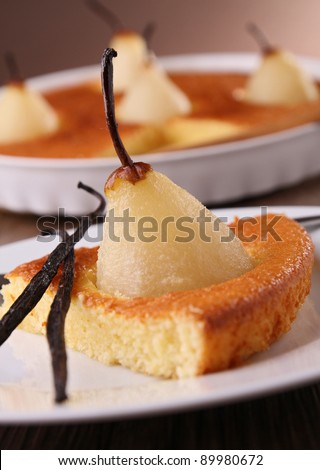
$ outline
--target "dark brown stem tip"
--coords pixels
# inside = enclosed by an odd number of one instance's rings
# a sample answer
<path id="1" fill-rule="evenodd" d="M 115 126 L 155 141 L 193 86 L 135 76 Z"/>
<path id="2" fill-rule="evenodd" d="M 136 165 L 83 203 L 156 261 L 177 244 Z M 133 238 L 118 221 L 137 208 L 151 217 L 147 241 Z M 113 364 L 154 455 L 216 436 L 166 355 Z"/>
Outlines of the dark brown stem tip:
<path id="1" fill-rule="evenodd" d="M 111 29 L 113 33 L 115 33 L 119 30 L 124 29 L 123 25 L 119 17 L 112 11 L 98 1 L 96 0 L 86 0 L 86 4 L 90 10 L 94 13 L 104 21 Z"/>
<path id="2" fill-rule="evenodd" d="M 4 55 L 4 59 L 9 75 L 9 82 L 17 83 L 18 84 L 22 84 L 23 80 L 17 61 L 15 56 L 11 51 L 7 51 Z"/>
<path id="3" fill-rule="evenodd" d="M 151 41 L 153 37 L 157 26 L 156 22 L 151 22 L 147 23 L 142 33 L 142 35 L 146 42 L 148 50 L 150 51 L 151 47 Z"/>
<path id="4" fill-rule="evenodd" d="M 103 53 L 102 58 L 102 72 L 105 72 L 105 69 L 108 65 L 112 63 L 113 58 L 117 57 L 118 54 L 117 53 L 113 48 L 106 48 Z"/>
<path id="5" fill-rule="evenodd" d="M 128 166 L 119 168 L 114 171 L 109 177 L 105 185 L 105 191 L 114 189 L 114 186 L 116 179 L 124 180 L 134 184 L 141 180 L 145 179 L 148 172 L 152 170 L 152 166 L 148 164 L 143 162 L 136 162 L 133 167 Z"/>
<path id="6" fill-rule="evenodd" d="M 269 54 L 275 52 L 276 48 L 273 46 L 271 44 L 262 30 L 253 22 L 250 22 L 246 24 L 246 29 L 250 35 L 254 38 L 261 50 L 263 54 Z"/>

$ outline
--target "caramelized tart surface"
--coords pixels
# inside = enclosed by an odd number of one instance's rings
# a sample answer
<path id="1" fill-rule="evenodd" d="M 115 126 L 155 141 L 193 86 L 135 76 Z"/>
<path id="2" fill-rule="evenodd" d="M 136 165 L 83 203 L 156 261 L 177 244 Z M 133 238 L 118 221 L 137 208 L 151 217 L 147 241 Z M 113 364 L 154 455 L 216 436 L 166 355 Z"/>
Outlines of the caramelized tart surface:
<path id="1" fill-rule="evenodd" d="M 244 86 L 247 76 L 233 73 L 171 73 L 171 78 L 191 100 L 193 110 L 187 117 L 175 118 L 162 126 L 148 126 L 119 124 L 119 130 L 130 154 L 144 153 L 157 150 L 189 147 L 240 139 L 269 133 L 317 120 L 320 116 L 320 101 L 292 106 L 258 106 L 239 101 L 234 96 L 234 91 Z M 25 142 L 0 145 L 0 154 L 48 158 L 85 158 L 114 155 L 111 139 L 105 131 L 106 125 L 101 92 L 96 83 L 87 83 L 77 86 L 55 90 L 44 94 L 48 101 L 58 113 L 61 121 L 61 126 L 59 131 L 51 135 Z M 195 134 L 190 140 L 190 125 Z M 118 95 L 116 102 L 122 98 Z"/>

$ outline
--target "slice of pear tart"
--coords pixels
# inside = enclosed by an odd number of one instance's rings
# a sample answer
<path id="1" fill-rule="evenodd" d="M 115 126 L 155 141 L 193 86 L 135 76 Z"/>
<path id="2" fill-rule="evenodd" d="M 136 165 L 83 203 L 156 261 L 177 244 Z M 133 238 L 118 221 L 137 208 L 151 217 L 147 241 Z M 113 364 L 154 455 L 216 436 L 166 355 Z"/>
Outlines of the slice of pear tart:
<path id="1" fill-rule="evenodd" d="M 295 222 L 282 216 L 277 224 L 277 232 L 283 241 L 279 242 L 270 239 L 261 242 L 261 230 L 273 220 L 270 214 L 268 219 L 257 218 L 250 234 L 256 241 L 241 244 L 255 267 L 238 277 L 204 287 L 167 293 L 156 297 L 141 296 L 128 298 L 107 294 L 97 287 L 97 266 L 98 248 L 81 248 L 76 250 L 75 275 L 71 304 L 66 320 L 65 337 L 67 346 L 107 365 L 119 364 L 141 373 L 170 378 L 183 378 L 221 370 L 237 365 L 255 353 L 266 349 L 290 329 L 299 309 L 309 292 L 313 255 L 312 242 L 304 230 Z M 10 282 L 2 288 L 4 303 L 0 308 L 1 317 L 45 262 L 43 258 L 20 266 L 6 276 Z M 48 312 L 58 286 L 59 277 L 57 276 L 38 304 L 21 324 L 23 331 L 45 335 Z M 138 266 L 133 266 L 127 278 L 127 284 L 135 284 L 135 271 L 144 263 L 141 259 Z M 155 271 L 160 263 L 159 259 L 153 259 Z"/>
<path id="2" fill-rule="evenodd" d="M 135 371 L 166 378 L 184 378 L 224 369 L 240 363 L 254 353 L 263 350 L 289 330 L 299 309 L 309 292 L 313 257 L 313 246 L 310 237 L 300 225 L 284 216 L 276 216 L 276 236 L 266 233 L 267 224 L 274 225 L 274 215 L 258 217 L 243 232 L 235 225 L 230 227 L 220 221 L 191 195 L 145 163 L 134 163 L 122 143 L 115 120 L 112 87 L 112 59 L 117 53 L 108 48 L 103 55 L 103 88 L 108 127 L 122 166 L 108 178 L 105 190 L 109 203 L 101 248 L 79 248 L 75 255 L 75 275 L 70 307 L 66 320 L 65 339 L 68 346 L 106 364 L 120 364 Z M 42 258 L 20 266 L 7 275 L 10 282 L 1 289 L 5 301 L 0 310 L 2 316 L 46 261 Z M 26 332 L 44 334 L 49 308 L 59 285 L 59 274 L 54 279 L 40 301 L 20 325 Z"/>

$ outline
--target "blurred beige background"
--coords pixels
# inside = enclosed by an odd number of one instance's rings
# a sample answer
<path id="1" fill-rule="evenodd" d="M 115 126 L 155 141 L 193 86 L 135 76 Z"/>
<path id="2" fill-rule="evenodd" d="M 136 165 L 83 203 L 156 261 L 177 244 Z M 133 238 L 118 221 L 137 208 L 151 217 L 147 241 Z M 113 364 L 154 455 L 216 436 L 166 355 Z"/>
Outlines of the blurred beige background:
<path id="1" fill-rule="evenodd" d="M 117 14 L 127 27 L 141 31 L 148 21 L 153 20 L 157 21 L 157 27 L 152 43 L 154 51 L 159 55 L 193 52 L 228 51 L 257 51 L 256 45 L 244 30 L 245 23 L 251 19 L 259 24 L 273 43 L 280 45 L 302 55 L 320 56 L 320 0 L 100 0 Z M 12 50 L 16 55 L 24 76 L 28 77 L 52 71 L 95 63 L 99 61 L 102 50 L 107 46 L 111 33 L 108 27 L 85 6 L 85 0 L 0 0 L 0 58 L 6 50 Z M 7 80 L 7 73 L 3 63 L 0 59 L 0 84 Z"/>

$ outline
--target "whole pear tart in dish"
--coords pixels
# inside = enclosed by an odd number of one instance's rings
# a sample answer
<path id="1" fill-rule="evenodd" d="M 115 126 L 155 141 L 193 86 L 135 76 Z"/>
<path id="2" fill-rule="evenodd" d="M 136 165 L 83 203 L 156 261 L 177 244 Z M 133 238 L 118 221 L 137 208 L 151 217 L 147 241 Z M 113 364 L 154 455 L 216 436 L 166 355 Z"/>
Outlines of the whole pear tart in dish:
<path id="1" fill-rule="evenodd" d="M 115 68 L 115 82 L 117 120 L 122 138 L 130 154 L 152 153 L 204 146 L 264 135 L 320 120 L 320 100 L 319 85 L 314 78 L 309 76 L 292 54 L 270 45 L 256 26 L 251 25 L 250 30 L 261 45 L 261 62 L 251 74 L 231 71 L 206 71 L 192 70 L 192 61 L 186 70 L 166 72 L 159 65 L 155 57 L 151 54 L 143 37 L 133 31 L 119 31 L 110 42 L 116 45 L 119 55 Z M 112 140 L 103 131 L 105 117 L 101 97 L 101 84 L 97 80 L 46 92 L 43 96 L 29 89 L 22 81 L 15 78 L 4 88 L 0 103 L 0 153 L 4 155 L 52 158 L 87 158 L 115 156 Z"/>
<path id="2" fill-rule="evenodd" d="M 148 123 L 133 123 L 119 122 L 119 129 L 127 149 L 133 155 L 183 149 L 239 140 L 268 134 L 319 120 L 320 116 L 320 100 L 292 105 L 270 105 L 252 104 L 234 99 L 233 90 L 244 87 L 248 78 L 247 75 L 232 73 L 179 72 L 170 74 L 170 78 L 190 100 L 192 108 L 189 114 L 182 116 L 175 116 L 160 124 Z M 0 153 L 4 155 L 21 156 L 40 158 L 90 158 L 115 156 L 111 140 L 105 137 L 103 130 L 105 126 L 103 108 L 101 104 L 101 92 L 87 83 L 51 91 L 43 95 L 58 115 L 60 125 L 55 132 L 32 139 L 0 143 Z M 121 96 L 117 96 L 116 103 L 121 102 Z"/>

